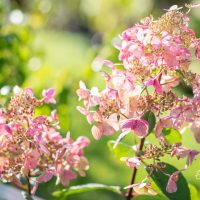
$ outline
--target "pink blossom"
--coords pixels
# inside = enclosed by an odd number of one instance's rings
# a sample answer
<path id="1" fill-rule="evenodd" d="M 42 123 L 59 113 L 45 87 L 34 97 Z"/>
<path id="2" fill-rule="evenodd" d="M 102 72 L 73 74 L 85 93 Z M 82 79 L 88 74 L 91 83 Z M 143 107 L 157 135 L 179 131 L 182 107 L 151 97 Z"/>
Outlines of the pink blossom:
<path id="1" fill-rule="evenodd" d="M 58 143 L 61 141 L 62 137 L 59 132 L 57 132 L 54 128 L 50 128 L 48 132 L 46 132 L 47 134 L 48 139 L 53 142 Z"/>
<path id="2" fill-rule="evenodd" d="M 25 155 L 26 157 L 25 156 L 24 167 L 27 169 L 32 169 L 36 167 L 37 165 L 38 157 L 39 159 L 40 155 L 39 153 L 36 149 L 31 151 Z"/>
<path id="3" fill-rule="evenodd" d="M 55 173 L 51 170 L 48 170 L 46 171 L 38 177 L 37 178 L 37 182 L 42 183 L 43 182 L 47 182 L 51 179 L 54 174 Z"/>
<path id="4" fill-rule="evenodd" d="M 135 77 L 132 73 L 128 72 L 125 72 L 121 70 L 119 70 L 115 68 L 113 68 L 112 71 L 112 76 L 110 77 L 113 84 L 115 88 L 119 90 L 122 89 L 130 90 L 134 90 L 135 86 Z"/>
<path id="5" fill-rule="evenodd" d="M 90 141 L 87 137 L 81 136 L 79 137 L 78 137 L 76 141 L 75 140 L 74 145 L 76 145 L 81 149 L 85 148 L 86 147 L 90 144 Z"/>
<path id="6" fill-rule="evenodd" d="M 79 100 L 82 99 L 88 99 L 90 95 L 90 92 L 86 87 L 85 83 L 82 81 L 79 82 L 79 87 L 80 87 L 77 91 L 77 95 L 79 96 Z"/>
<path id="7" fill-rule="evenodd" d="M 193 123 L 191 127 L 192 132 L 193 131 L 195 138 L 198 143 L 200 143 L 200 121 L 198 120 L 197 120 L 194 122 Z"/>
<path id="8" fill-rule="evenodd" d="M 21 177 L 36 178 L 35 184 L 32 189 L 32 195 L 36 191 L 40 183 L 49 181 L 54 176 L 58 176 L 58 181 L 66 185 L 68 184 L 70 180 L 76 178 L 76 170 L 81 176 L 85 175 L 85 171 L 89 169 L 88 161 L 84 156 L 84 148 L 89 145 L 90 141 L 85 137 L 80 137 L 75 141 L 72 140 L 69 134 L 64 139 L 59 132 L 59 120 L 55 109 L 53 110 L 49 116 L 35 114 L 35 109 L 45 103 L 51 102 L 52 104 L 54 97 L 54 90 L 52 89 L 43 92 L 43 99 L 40 100 L 35 97 L 33 92 L 30 88 L 25 90 L 16 87 L 17 92 L 12 96 L 7 108 L 0 110 L 0 118 L 2 118 L 0 125 L 0 156 L 0 178 L 6 180 L 7 182 L 11 182 L 20 187 L 22 186 Z M 39 177 L 38 174 L 42 174 Z"/>
<path id="9" fill-rule="evenodd" d="M 53 88 L 51 88 L 47 90 L 43 90 L 42 94 L 44 102 L 47 104 L 52 103 L 50 104 L 55 104 L 56 102 L 55 97 L 54 99 L 55 89 Z"/>
<path id="10" fill-rule="evenodd" d="M 181 48 L 179 52 L 178 58 L 182 61 L 188 61 L 191 56 L 191 53 L 189 49 L 187 48 Z"/>
<path id="11" fill-rule="evenodd" d="M 131 168 L 135 168 L 139 169 L 139 168 L 141 164 L 141 160 L 137 157 L 135 157 L 129 158 L 124 157 L 119 160 L 125 161 L 127 166 Z"/>
<path id="12" fill-rule="evenodd" d="M 86 116 L 88 123 L 91 124 L 94 120 L 92 114 L 88 109 L 78 106 L 77 105 L 77 110 L 82 114 Z"/>
<path id="13" fill-rule="evenodd" d="M 61 183 L 65 186 L 66 186 L 68 185 L 70 180 L 75 179 L 77 177 L 75 173 L 73 171 L 64 169 L 62 169 L 58 171 L 58 175 L 57 184 L 60 183 Z"/>
<path id="14" fill-rule="evenodd" d="M 197 56 L 197 59 L 200 59 L 200 47 L 197 47 L 195 53 L 196 58 Z"/>
<path id="15" fill-rule="evenodd" d="M 10 152 L 18 154 L 18 153 L 22 151 L 22 150 L 18 144 L 13 144 L 9 146 L 8 149 Z"/>
<path id="16" fill-rule="evenodd" d="M 166 51 L 163 55 L 164 60 L 164 64 L 165 64 L 171 68 L 173 69 L 177 69 L 179 65 L 179 63 L 175 55 L 169 51 Z"/>
<path id="17" fill-rule="evenodd" d="M 193 122 L 195 118 L 194 113 L 194 105 L 192 105 L 192 101 L 191 103 L 187 98 L 184 103 L 183 99 L 182 101 L 182 105 L 181 106 L 177 106 L 177 107 L 171 110 L 170 116 L 175 119 L 177 120 L 181 120 L 182 122 L 186 121 L 187 122 Z"/>
<path id="18" fill-rule="evenodd" d="M 178 178 L 180 171 L 178 171 L 174 172 L 174 173 L 170 175 L 167 185 L 166 190 L 168 193 L 173 193 L 177 191 L 177 184 Z"/>
<path id="19" fill-rule="evenodd" d="M 155 36 L 153 35 L 151 39 L 151 44 L 153 48 L 158 49 L 161 47 L 162 43 L 161 39 L 157 36 Z"/>
<path id="20" fill-rule="evenodd" d="M 46 171 L 38 177 L 37 176 L 36 183 L 33 188 L 32 187 L 31 194 L 33 194 L 33 196 L 38 188 L 39 184 L 45 182 L 45 183 L 49 181 L 53 177 L 54 173 L 53 171 L 49 170 Z"/>
<path id="21" fill-rule="evenodd" d="M 191 165 L 193 161 L 198 154 L 200 154 L 200 152 L 195 150 L 190 150 L 189 154 L 188 155 L 187 166 Z"/>
<path id="22" fill-rule="evenodd" d="M 156 125 L 155 129 L 155 133 L 158 138 L 161 138 L 162 136 L 162 132 L 163 128 L 172 128 L 174 123 L 173 119 L 169 117 L 164 117 L 166 118 L 160 118 Z"/>
<path id="23" fill-rule="evenodd" d="M 113 70 L 117 69 L 116 68 L 113 62 L 109 60 L 104 60 L 103 63 L 103 65 L 105 65 L 109 67 Z"/>
<path id="24" fill-rule="evenodd" d="M 122 60 L 126 66 L 127 64 L 128 63 L 132 61 L 132 60 L 141 58 L 142 55 L 143 57 L 144 51 L 144 50 L 141 44 L 136 43 L 131 41 L 124 41 L 122 42 L 121 51 L 119 55 L 119 60 Z"/>
<path id="25" fill-rule="evenodd" d="M 7 157 L 2 157 L 1 155 L 0 160 L 0 175 L 1 177 L 1 173 L 5 170 L 5 168 L 9 163 L 7 159 L 5 158 Z"/>
<path id="26" fill-rule="evenodd" d="M 102 137 L 103 134 L 102 133 L 103 131 L 99 128 L 97 126 L 93 126 L 91 132 L 92 130 L 92 134 L 95 139 L 98 140 Z"/>
<path id="27" fill-rule="evenodd" d="M 133 130 L 136 135 L 142 138 L 146 136 L 148 133 L 148 125 L 147 121 L 141 119 L 137 119 L 133 118 L 131 119 L 125 120 L 122 124 L 121 126 L 122 130 Z"/>
<path id="28" fill-rule="evenodd" d="M 159 77 L 160 78 L 162 74 L 158 75 L 157 77 L 150 79 L 146 80 L 145 85 L 148 86 L 153 86 L 155 89 L 156 93 L 161 94 L 162 94 L 162 90 L 163 91 L 159 81 Z"/>
<path id="29" fill-rule="evenodd" d="M 200 59 L 200 39 L 197 39 L 195 43 L 195 55 L 197 59 Z"/>
<path id="30" fill-rule="evenodd" d="M 51 113 L 51 118 L 48 119 L 51 121 L 56 121 L 54 122 L 58 121 L 58 117 L 57 110 L 52 110 Z"/>
<path id="31" fill-rule="evenodd" d="M 138 194 L 144 194 L 157 195 L 156 191 L 155 191 L 152 189 L 150 184 L 145 182 L 140 182 L 142 183 L 136 183 L 128 186 L 123 189 L 133 188 L 134 191 Z"/>
<path id="32" fill-rule="evenodd" d="M 26 87 L 25 92 L 31 96 L 32 98 L 34 95 L 32 88 L 27 88 Z"/>
<path id="33" fill-rule="evenodd" d="M 81 177 L 82 176 L 85 176 L 86 175 L 85 171 L 89 169 L 89 166 L 88 161 L 85 157 L 81 156 L 83 157 L 79 157 L 77 164 L 76 166 L 75 164 L 75 167 L 79 173 Z"/>
<path id="34" fill-rule="evenodd" d="M 187 157 L 187 161 L 186 166 L 187 167 L 192 164 L 192 163 L 195 158 L 200 152 L 198 151 L 189 149 L 185 147 L 180 147 L 180 144 L 176 144 L 178 145 L 175 145 L 171 153 L 172 157 L 174 155 L 176 155 L 178 159 L 181 158 Z"/>
<path id="35" fill-rule="evenodd" d="M 162 89 L 164 92 L 168 92 L 172 90 L 172 88 L 176 87 L 180 82 L 178 79 L 172 76 L 163 74 L 162 75 L 160 83 L 162 85 Z"/>
<path id="36" fill-rule="evenodd" d="M 3 108 L 0 108 L 0 124 L 4 124 L 6 121 L 6 114 L 5 116 L 6 112 Z"/>
<path id="37" fill-rule="evenodd" d="M 99 140 L 100 139 L 102 135 L 111 135 L 117 130 L 115 129 L 105 121 L 106 122 L 98 123 L 94 126 L 92 128 L 92 134 L 96 140 Z"/>

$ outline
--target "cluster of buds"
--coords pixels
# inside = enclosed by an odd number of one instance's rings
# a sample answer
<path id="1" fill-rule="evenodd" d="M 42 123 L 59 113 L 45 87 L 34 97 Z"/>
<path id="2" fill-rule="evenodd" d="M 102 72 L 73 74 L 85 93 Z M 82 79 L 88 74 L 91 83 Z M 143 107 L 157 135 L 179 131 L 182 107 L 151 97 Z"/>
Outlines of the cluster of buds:
<path id="1" fill-rule="evenodd" d="M 42 94 L 43 98 L 39 100 L 34 95 L 32 89 L 28 88 L 24 90 L 18 87 L 14 87 L 14 95 L 12 96 L 7 108 L 1 108 L 0 111 L 0 179 L 4 182 L 11 182 L 20 188 L 24 189 L 28 189 L 29 194 L 35 192 L 40 183 L 49 181 L 53 176 L 57 176 L 57 183 L 61 183 L 64 185 L 68 185 L 70 180 L 76 178 L 76 170 L 81 176 L 85 176 L 85 172 L 88 168 L 88 162 L 84 155 L 83 149 L 90 143 L 89 139 L 81 136 L 75 142 L 70 138 L 70 134 L 69 132 L 64 139 L 59 132 L 59 123 L 57 113 L 54 109 L 49 117 L 44 115 L 38 116 L 35 113 L 35 109 L 40 106 L 51 103 L 56 103 L 54 96 L 55 91 L 51 88 L 47 90 L 44 90 Z M 28 183 L 25 187 L 21 181 L 22 178 L 26 178 Z M 30 182 L 34 182 L 33 187 L 31 186 Z"/>
<path id="2" fill-rule="evenodd" d="M 149 134 L 150 124 L 143 118 L 144 114 L 150 111 L 156 116 L 156 123 L 154 132 L 162 148 L 152 145 L 145 147 L 145 155 L 138 154 L 133 158 L 128 158 L 124 159 L 129 167 L 134 168 L 139 168 L 140 164 L 145 163 L 143 159 L 148 159 L 153 158 L 155 167 L 156 158 L 158 159 L 166 154 L 180 158 L 188 157 L 185 170 L 199 153 L 199 151 L 191 150 L 176 143 L 169 146 L 164 145 L 166 139 L 163 136 L 162 132 L 163 128 L 172 128 L 176 130 L 180 130 L 185 126 L 190 124 L 196 140 L 200 144 L 200 75 L 191 72 L 189 68 L 193 57 L 200 61 L 200 39 L 196 38 L 194 31 L 190 29 L 188 24 L 189 20 L 188 16 L 182 12 L 180 8 L 175 6 L 170 9 L 158 19 L 156 20 L 151 16 L 141 20 L 141 24 L 136 24 L 132 27 L 126 30 L 120 35 L 121 43 L 115 46 L 119 51 L 119 59 L 121 63 L 115 64 L 107 60 L 102 64 L 108 66 L 107 70 L 102 70 L 106 84 L 105 89 L 99 93 L 98 88 L 94 87 L 89 91 L 81 80 L 80 87 L 77 91 L 79 98 L 84 100 L 84 107 L 78 107 L 78 110 L 85 115 L 89 123 L 92 124 L 92 133 L 95 139 L 99 139 L 104 135 L 111 135 L 118 131 L 122 132 L 127 131 L 133 132 L 138 137 L 144 139 Z M 191 91 L 192 95 L 179 95 L 175 90 L 182 85 L 187 86 Z M 173 181 L 173 190 L 170 184 L 174 178 L 174 174 L 171 175 L 167 187 L 167 192 L 176 192 L 176 187 Z M 176 175 L 178 178 L 179 171 Z"/>

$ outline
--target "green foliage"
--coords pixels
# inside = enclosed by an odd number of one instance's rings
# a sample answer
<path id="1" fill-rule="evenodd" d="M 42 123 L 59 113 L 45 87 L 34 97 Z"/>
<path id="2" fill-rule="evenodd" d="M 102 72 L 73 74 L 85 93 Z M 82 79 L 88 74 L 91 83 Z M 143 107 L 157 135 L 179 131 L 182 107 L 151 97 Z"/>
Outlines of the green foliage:
<path id="1" fill-rule="evenodd" d="M 151 175 L 151 177 L 163 193 L 164 194 L 171 200 L 191 200 L 190 193 L 190 188 L 189 190 L 188 184 L 185 178 L 182 174 L 182 173 L 179 174 L 179 178 L 177 184 L 177 192 L 173 193 L 169 193 L 166 191 L 166 187 L 168 182 L 169 176 L 168 176 L 164 174 L 160 171 L 156 171 L 154 170 Z M 166 173 L 169 174 L 171 174 L 175 172 L 179 170 L 175 168 L 175 167 L 167 163 L 165 163 L 166 167 L 162 170 Z M 148 169 L 147 170 L 148 172 Z"/>
<path id="2" fill-rule="evenodd" d="M 190 190 L 191 200 L 199 200 L 199 197 L 198 192 L 195 186 L 189 183 L 188 185 Z"/>
<path id="3" fill-rule="evenodd" d="M 112 140 L 109 140 L 107 144 L 110 151 L 115 157 L 115 158 L 120 159 L 122 157 L 129 157 L 133 156 L 134 152 L 132 146 L 126 144 L 121 142 L 118 143 L 116 147 L 114 147 L 116 142 Z"/>
<path id="4" fill-rule="evenodd" d="M 149 133 L 151 133 L 152 132 L 154 128 L 156 123 L 156 119 L 155 114 L 151 111 L 147 111 L 142 117 L 142 119 L 146 120 L 148 122 L 149 126 L 148 134 Z"/>
<path id="5" fill-rule="evenodd" d="M 153 196 L 155 195 L 140 195 L 133 198 L 133 200 L 170 200 L 168 198 L 159 194 L 157 195 Z"/>
<path id="6" fill-rule="evenodd" d="M 34 200 L 28 193 L 23 191 L 22 193 L 21 191 L 22 196 L 24 200 Z"/>
<path id="7" fill-rule="evenodd" d="M 122 195 L 121 190 L 120 192 L 120 187 L 118 186 L 110 186 L 102 184 L 94 183 L 89 183 L 89 184 L 73 186 L 68 188 L 69 189 L 62 189 L 64 190 L 54 192 L 53 195 L 54 197 L 58 197 L 58 198 L 62 197 L 66 197 L 70 195 L 78 194 L 80 193 L 87 192 L 95 190 L 107 190 L 113 192 L 117 194 Z"/>
<path id="8" fill-rule="evenodd" d="M 127 131 L 126 132 L 122 132 L 118 137 L 117 140 L 116 140 L 114 145 L 113 148 L 116 148 L 120 141 L 131 132 Z"/>
<path id="9" fill-rule="evenodd" d="M 28 71 L 28 67 L 27 69 L 28 62 L 31 57 L 32 53 L 30 46 L 31 32 L 29 28 L 25 26 L 23 26 L 5 25 L 0 28 L 1 29 L 0 36 L 0 87 L 7 85 L 12 86 L 17 85 L 15 84 L 20 85 L 23 83 L 26 78 L 26 74 Z"/>
<path id="10" fill-rule="evenodd" d="M 174 92 L 180 97 L 186 96 L 190 98 L 193 98 L 194 94 L 193 93 L 192 87 L 187 85 L 186 83 L 182 81 L 181 83 L 180 81 L 180 84 L 174 88 L 173 89 Z"/>
<path id="11" fill-rule="evenodd" d="M 171 128 L 163 128 L 162 133 L 162 134 L 166 140 L 166 142 L 172 144 L 176 142 L 181 142 L 182 140 L 182 136 L 178 130 Z"/>
<path id="12" fill-rule="evenodd" d="M 142 0 L 144 4 L 140 1 L 130 0 L 96 0 L 98 1 L 90 0 L 83 1 L 77 0 L 72 1 L 66 0 L 61 1 L 55 0 L 45 0 L 23 1 L 21 5 L 26 14 L 27 18 L 31 20 L 30 25 L 35 29 L 31 30 L 25 26 L 10 26 L 7 21 L 1 29 L 0 36 L 4 36 L 0 40 L 5 44 L 10 46 L 4 47 L 0 46 L 0 86 L 17 84 L 34 88 L 40 94 L 42 89 L 49 87 L 55 87 L 57 92 L 57 98 L 59 105 L 58 112 L 61 123 L 63 134 L 69 129 L 74 138 L 81 134 L 91 136 L 90 129 L 83 116 L 76 111 L 76 107 L 78 103 L 75 91 L 78 85 L 78 80 L 82 79 L 89 85 L 96 85 L 101 86 L 102 77 L 95 74 L 91 69 L 91 64 L 95 56 L 106 58 L 111 57 L 116 53 L 115 58 L 117 59 L 117 51 L 111 45 L 111 38 L 115 37 L 123 30 L 131 25 L 140 18 L 148 15 L 151 11 L 151 6 L 166 8 L 170 5 L 172 5 L 171 1 L 165 1 L 165 6 L 159 2 L 154 4 L 154 0 L 150 1 Z M 105 147 L 105 143 L 109 138 L 106 137 L 97 143 L 93 140 L 87 151 L 87 156 L 90 161 L 91 168 L 88 172 L 85 178 L 79 178 L 73 182 L 73 185 L 85 182 L 91 182 L 103 180 L 107 184 L 118 182 L 122 185 L 127 184 L 130 172 L 123 164 L 121 165 L 112 161 Z M 41 53 L 40 57 L 41 65 L 37 70 L 27 73 L 27 64 L 32 56 L 32 52 L 30 48 L 32 36 L 36 37 L 36 43 L 37 48 Z M 38 195 L 49 200 L 54 200 L 55 198 L 50 196 L 51 192 L 55 190 L 61 189 L 61 186 L 55 186 L 55 179 L 50 182 L 40 185 L 38 191 Z M 188 178 L 199 187 L 198 180 L 196 181 L 194 172 L 199 166 L 198 160 L 186 173 Z M 190 134 L 185 134 L 183 141 L 185 146 L 189 146 L 196 145 L 195 148 L 200 149 L 194 142 Z M 10 9 L 1 5 L 5 2 L 15 5 L 12 8 L 21 9 L 15 6 L 17 1 L 6 1 L 0 1 L 0 16 L 4 15 L 4 11 Z M 111 198 L 106 196 L 104 191 L 92 198 L 96 200 L 102 199 L 110 200 Z M 98 164 L 98 177 L 92 168 L 94 156 Z M 98 38 L 102 38 L 105 46 L 101 52 L 102 44 L 94 45 Z M 128 155 L 125 151 L 121 157 L 135 154 L 129 145 Z M 90 199 L 91 195 L 86 193 L 84 197 L 80 196 L 78 200 Z M 199 32 L 199 21 L 196 17 L 196 22 L 191 21 Z M 126 149 L 127 145 L 120 142 L 115 151 L 121 146 Z M 144 177 L 145 175 L 142 171 L 139 176 Z M 160 12 L 158 9 L 153 12 L 157 14 Z M 198 62 L 194 69 L 199 69 Z M 118 150 L 118 155 L 125 150 Z M 48 29 L 45 30 L 45 23 L 47 23 Z M 109 145 L 113 148 L 114 141 Z M 37 30 L 39 24 L 41 32 Z M 145 11 L 144 7 L 150 7 Z M 97 56 L 96 51 L 100 52 Z M 112 148 L 111 152 L 115 155 Z M 69 32 L 73 29 L 73 33 Z M 115 134 L 112 138 L 116 138 Z"/>

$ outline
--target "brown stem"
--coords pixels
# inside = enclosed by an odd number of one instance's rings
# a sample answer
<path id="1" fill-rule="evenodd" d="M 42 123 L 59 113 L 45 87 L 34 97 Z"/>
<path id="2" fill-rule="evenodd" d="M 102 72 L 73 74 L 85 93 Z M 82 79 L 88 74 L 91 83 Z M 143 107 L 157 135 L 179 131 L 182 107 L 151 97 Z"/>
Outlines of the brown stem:
<path id="1" fill-rule="evenodd" d="M 26 175 L 27 185 L 27 191 L 30 196 L 31 196 L 31 186 L 29 176 L 29 172 L 27 177 Z"/>
<path id="2" fill-rule="evenodd" d="M 130 183 L 130 185 L 134 184 L 137 172 L 137 168 L 134 167 L 133 169 L 132 176 Z M 136 155 L 139 156 L 140 151 L 143 149 L 144 143 L 145 142 L 145 138 L 142 138 L 140 142 L 139 150 L 138 151 Z M 126 200 L 131 200 L 132 196 L 133 197 L 132 193 L 133 191 L 133 187 L 131 187 L 130 189 L 129 187 L 128 194 L 126 197 Z"/>
<path id="3" fill-rule="evenodd" d="M 11 182 L 12 185 L 20 190 L 27 191 L 27 190 L 26 186 L 22 186 L 12 183 Z"/>

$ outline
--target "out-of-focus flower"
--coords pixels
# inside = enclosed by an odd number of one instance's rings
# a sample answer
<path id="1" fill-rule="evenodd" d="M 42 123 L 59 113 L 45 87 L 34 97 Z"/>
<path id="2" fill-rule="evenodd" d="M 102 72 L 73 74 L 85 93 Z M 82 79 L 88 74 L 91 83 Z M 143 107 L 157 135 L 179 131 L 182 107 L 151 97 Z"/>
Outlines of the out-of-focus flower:
<path id="1" fill-rule="evenodd" d="M 52 103 L 50 104 L 55 104 L 56 102 L 55 98 L 54 97 L 55 93 L 55 89 L 53 88 L 51 88 L 47 90 L 43 90 L 42 94 L 44 102 L 47 104 Z"/>
<path id="2" fill-rule="evenodd" d="M 134 191 L 138 194 L 144 194 L 157 195 L 157 193 L 152 189 L 150 184 L 145 182 L 140 182 L 142 183 L 138 183 L 130 185 L 124 188 L 124 189 L 133 188 Z"/>
<path id="3" fill-rule="evenodd" d="M 124 161 L 125 161 L 127 166 L 131 168 L 137 168 L 138 169 L 139 168 L 141 164 L 141 160 L 137 157 L 130 158 L 124 157 L 123 157 L 119 160 Z"/>
<path id="4" fill-rule="evenodd" d="M 28 179 L 36 178 L 35 184 L 32 189 L 32 193 L 35 193 L 40 183 L 49 181 L 53 176 L 57 176 L 57 183 L 61 183 L 65 186 L 69 184 L 70 180 L 76 178 L 76 170 L 81 176 L 85 176 L 85 172 L 89 167 L 88 162 L 84 155 L 83 149 L 91 143 L 87 137 L 79 137 L 75 142 L 71 139 L 70 134 L 67 134 L 66 138 L 63 138 L 59 132 L 59 120 L 55 109 L 52 111 L 50 116 L 40 115 L 42 116 L 36 116 L 34 110 L 38 107 L 45 103 L 47 104 L 57 102 L 54 98 L 54 89 L 49 89 L 43 92 L 43 99 L 40 100 L 35 97 L 33 92 L 30 88 L 23 90 L 21 88 L 17 88 L 17 90 L 11 98 L 7 109 L 1 109 L 0 116 L 1 119 L 0 128 L 0 179 L 7 182 L 12 182 L 21 187 L 22 183 L 20 181 L 20 177 L 25 177 Z"/>

